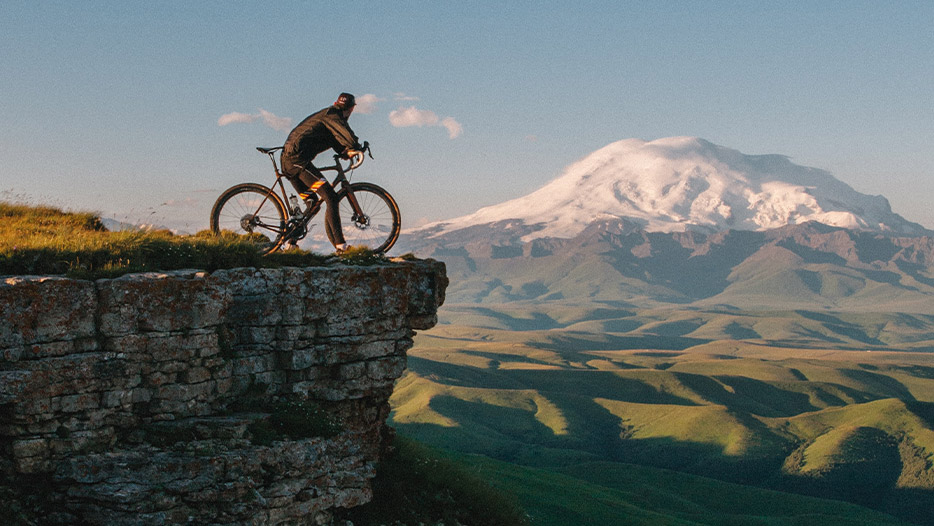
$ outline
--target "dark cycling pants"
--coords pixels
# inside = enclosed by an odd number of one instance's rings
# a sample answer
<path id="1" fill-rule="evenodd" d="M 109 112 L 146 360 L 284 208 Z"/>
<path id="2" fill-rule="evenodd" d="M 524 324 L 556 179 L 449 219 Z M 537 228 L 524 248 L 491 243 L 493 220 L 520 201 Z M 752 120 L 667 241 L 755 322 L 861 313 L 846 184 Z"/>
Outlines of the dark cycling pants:
<path id="1" fill-rule="evenodd" d="M 283 171 L 289 178 L 296 190 L 302 193 L 309 191 L 315 192 L 325 203 L 327 207 L 326 216 L 326 227 L 330 233 L 333 243 L 337 245 L 345 243 L 340 220 L 337 195 L 334 189 L 319 170 L 309 162 L 301 164 L 294 164 L 283 158 L 282 163 Z"/>

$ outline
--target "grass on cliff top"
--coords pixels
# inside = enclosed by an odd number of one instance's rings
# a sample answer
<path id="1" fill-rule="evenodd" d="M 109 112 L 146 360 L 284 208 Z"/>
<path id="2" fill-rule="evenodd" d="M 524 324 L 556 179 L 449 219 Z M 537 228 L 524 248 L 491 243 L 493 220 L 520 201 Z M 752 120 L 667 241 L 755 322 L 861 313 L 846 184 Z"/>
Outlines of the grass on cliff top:
<path id="1" fill-rule="evenodd" d="M 261 257 L 250 242 L 240 236 L 226 235 L 217 236 L 206 230 L 193 235 L 175 235 L 166 230 L 109 232 L 96 214 L 67 212 L 51 207 L 22 205 L 0 202 L 0 275 L 21 274 L 64 274 L 74 278 L 92 279 L 118 276 L 126 273 L 188 269 L 202 269 L 210 271 L 223 268 L 248 267 L 315 266 L 334 259 L 301 250 L 292 250 Z M 386 259 L 371 252 L 357 250 L 342 256 L 341 262 L 352 264 L 372 264 Z"/>

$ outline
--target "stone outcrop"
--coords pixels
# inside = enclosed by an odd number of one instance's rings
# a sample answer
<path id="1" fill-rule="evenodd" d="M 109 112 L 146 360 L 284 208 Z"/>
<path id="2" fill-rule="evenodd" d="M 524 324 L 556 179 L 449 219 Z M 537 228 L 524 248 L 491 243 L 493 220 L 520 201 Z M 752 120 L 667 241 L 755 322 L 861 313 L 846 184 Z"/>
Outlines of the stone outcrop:
<path id="1" fill-rule="evenodd" d="M 21 500 L 22 514 L 43 513 L 45 522 L 55 524 L 319 524 L 328 520 L 330 510 L 368 502 L 374 466 L 391 432 L 385 425 L 394 381 L 403 373 L 414 330 L 433 327 L 447 283 L 443 264 L 431 261 L 404 261 L 366 267 L 335 265 L 330 267 L 171 272 L 132 275 L 93 282 L 51 277 L 7 277 L 0 283 L 0 491 Z"/>

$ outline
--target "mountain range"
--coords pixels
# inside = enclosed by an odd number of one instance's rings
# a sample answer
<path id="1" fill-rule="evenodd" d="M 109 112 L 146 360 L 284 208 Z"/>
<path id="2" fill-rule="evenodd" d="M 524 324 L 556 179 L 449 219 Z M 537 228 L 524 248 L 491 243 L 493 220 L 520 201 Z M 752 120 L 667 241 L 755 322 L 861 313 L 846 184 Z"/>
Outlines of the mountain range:
<path id="1" fill-rule="evenodd" d="M 934 233 L 895 214 L 884 197 L 863 195 L 824 171 L 795 165 L 781 155 L 748 155 L 695 138 L 678 137 L 647 142 L 633 139 L 612 143 L 568 167 L 561 176 L 529 195 L 407 233 L 399 242 L 405 250 L 446 261 L 451 282 L 447 301 L 457 303 L 498 303 L 518 301 L 604 301 L 628 307 L 654 307 L 667 304 L 765 309 L 787 308 L 897 311 L 934 314 Z"/>

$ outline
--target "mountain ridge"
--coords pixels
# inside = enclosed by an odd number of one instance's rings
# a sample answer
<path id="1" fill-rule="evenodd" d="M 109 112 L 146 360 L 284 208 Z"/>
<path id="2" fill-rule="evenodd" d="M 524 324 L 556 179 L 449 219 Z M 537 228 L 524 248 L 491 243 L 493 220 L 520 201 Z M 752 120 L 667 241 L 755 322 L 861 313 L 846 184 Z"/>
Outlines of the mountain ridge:
<path id="1" fill-rule="evenodd" d="M 727 305 L 739 308 L 791 308 L 856 310 L 887 309 L 934 314 L 934 236 L 902 236 L 848 229 L 812 222 L 764 231 L 729 230 L 709 234 L 695 231 L 675 232 L 649 232 L 624 219 L 594 222 L 574 238 L 539 238 L 523 242 L 521 232 L 503 228 L 488 233 L 486 226 L 463 230 L 434 238 L 404 238 L 417 254 L 440 259 L 447 264 L 452 284 L 447 295 L 451 303 L 497 303 L 530 300 L 538 301 L 567 300 L 608 301 L 646 307 L 668 304 L 706 306 Z"/>

